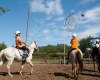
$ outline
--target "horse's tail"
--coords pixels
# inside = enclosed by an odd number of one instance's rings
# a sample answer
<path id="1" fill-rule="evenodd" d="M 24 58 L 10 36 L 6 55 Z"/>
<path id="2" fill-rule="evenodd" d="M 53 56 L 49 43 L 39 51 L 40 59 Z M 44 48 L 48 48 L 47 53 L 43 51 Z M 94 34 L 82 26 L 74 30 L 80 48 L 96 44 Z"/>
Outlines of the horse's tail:
<path id="1" fill-rule="evenodd" d="M 79 50 L 77 53 L 77 58 L 79 65 L 81 71 L 83 71 L 83 60 L 82 55 Z"/>
<path id="2" fill-rule="evenodd" d="M 4 53 L 4 50 L 1 50 L 0 55 L 0 60 L 3 55 Z"/>

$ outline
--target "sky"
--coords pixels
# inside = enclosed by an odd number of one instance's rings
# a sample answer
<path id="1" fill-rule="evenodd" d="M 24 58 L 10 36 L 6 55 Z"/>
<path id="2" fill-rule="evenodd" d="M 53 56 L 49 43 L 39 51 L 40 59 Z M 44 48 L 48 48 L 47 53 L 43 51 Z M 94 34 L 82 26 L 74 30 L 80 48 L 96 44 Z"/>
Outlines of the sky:
<path id="1" fill-rule="evenodd" d="M 15 45 L 15 33 L 16 31 L 20 31 L 21 33 L 21 37 L 23 41 L 27 39 L 27 45 L 34 41 L 36 41 L 39 47 L 40 46 L 53 45 L 62 44 L 66 43 L 64 44 L 70 45 L 70 39 L 72 38 L 72 34 L 76 32 L 77 36 L 79 39 L 86 38 L 89 36 L 98 37 L 100 32 L 100 0 L 0 0 L 0 6 L 1 6 L 6 9 L 7 8 L 9 8 L 11 10 L 0 16 L 0 43 L 5 42 L 6 45 L 9 46 Z M 28 27 L 27 25 L 28 13 L 29 14 Z M 81 14 L 85 14 L 84 18 L 83 16 L 82 18 Z M 26 34 L 26 30 L 28 31 Z M 28 29 L 26 28 L 27 26 L 28 28 Z M 29 8 L 29 12 L 28 10 Z M 27 34 L 27 38 L 26 37 Z"/>

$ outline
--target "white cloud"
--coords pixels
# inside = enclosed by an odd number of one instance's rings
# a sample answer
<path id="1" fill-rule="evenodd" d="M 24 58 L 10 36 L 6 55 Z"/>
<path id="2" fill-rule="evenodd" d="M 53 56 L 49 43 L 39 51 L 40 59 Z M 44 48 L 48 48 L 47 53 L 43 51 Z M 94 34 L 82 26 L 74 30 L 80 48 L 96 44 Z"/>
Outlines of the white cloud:
<path id="1" fill-rule="evenodd" d="M 51 14 L 55 15 L 56 14 L 60 15 L 63 14 L 63 10 L 60 2 L 62 0 L 46 0 L 48 1 L 42 0 L 34 0 L 30 2 L 31 11 L 34 12 L 45 12 L 47 14 Z"/>
<path id="2" fill-rule="evenodd" d="M 43 29 L 43 33 L 49 33 L 49 30 L 45 29 L 44 31 Z"/>
<path id="3" fill-rule="evenodd" d="M 96 36 L 100 31 L 100 26 L 95 26 L 97 27 L 93 26 L 89 26 L 89 25 L 85 27 L 87 28 L 83 31 L 78 33 L 78 36 L 81 40 L 81 38 L 85 38 L 91 35 L 92 36 Z"/>
<path id="4" fill-rule="evenodd" d="M 51 37 L 46 37 L 45 40 L 51 40 L 53 38 Z"/>
<path id="5" fill-rule="evenodd" d="M 63 38 L 58 38 L 51 36 L 47 37 L 44 39 L 49 42 L 61 41 L 65 41 L 64 40 Z"/>
<path id="6" fill-rule="evenodd" d="M 60 17 L 55 19 L 56 21 L 60 21 L 64 20 L 65 17 Z"/>
<path id="7" fill-rule="evenodd" d="M 49 26 L 55 26 L 56 23 L 54 22 L 46 24 Z"/>
<path id="8" fill-rule="evenodd" d="M 34 1 L 30 2 L 30 4 L 32 12 L 41 12 L 45 10 L 45 6 L 41 3 L 43 3 L 43 0 L 32 0 Z"/>
<path id="9" fill-rule="evenodd" d="M 96 7 L 90 10 L 87 10 L 85 13 L 85 15 L 80 22 L 82 24 L 92 22 L 98 23 L 96 22 L 100 21 L 100 6 L 99 6 L 97 7 Z"/>
<path id="10" fill-rule="evenodd" d="M 84 4 L 89 3 L 97 0 L 83 0 L 79 3 L 82 4 Z"/>
<path id="11" fill-rule="evenodd" d="M 47 16 L 45 20 L 49 20 L 52 19 L 52 16 L 48 16 L 48 18 Z"/>
<path id="12" fill-rule="evenodd" d="M 31 36 L 33 36 L 35 34 L 31 32 L 31 33 L 28 34 Z"/>

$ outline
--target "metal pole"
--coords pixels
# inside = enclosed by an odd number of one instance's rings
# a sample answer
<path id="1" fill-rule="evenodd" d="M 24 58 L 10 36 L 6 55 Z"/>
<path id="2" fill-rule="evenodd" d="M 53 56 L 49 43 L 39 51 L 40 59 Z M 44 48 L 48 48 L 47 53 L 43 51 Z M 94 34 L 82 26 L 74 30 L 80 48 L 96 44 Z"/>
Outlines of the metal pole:
<path id="1" fill-rule="evenodd" d="M 26 41 L 27 43 L 27 39 L 28 31 L 28 24 L 29 18 L 30 8 L 28 8 L 28 15 L 26 28 Z"/>
<path id="2" fill-rule="evenodd" d="M 73 14 L 71 14 L 66 18 L 65 17 L 64 24 L 64 65 L 65 63 L 65 59 L 66 47 L 65 43 L 66 39 L 66 19 L 71 16 Z"/>
<path id="3" fill-rule="evenodd" d="M 65 43 L 66 39 L 65 30 L 66 29 L 65 26 L 64 24 L 64 27 L 64 65 L 65 63 Z M 66 23 L 66 21 L 64 21 L 64 23 L 65 25 Z"/>

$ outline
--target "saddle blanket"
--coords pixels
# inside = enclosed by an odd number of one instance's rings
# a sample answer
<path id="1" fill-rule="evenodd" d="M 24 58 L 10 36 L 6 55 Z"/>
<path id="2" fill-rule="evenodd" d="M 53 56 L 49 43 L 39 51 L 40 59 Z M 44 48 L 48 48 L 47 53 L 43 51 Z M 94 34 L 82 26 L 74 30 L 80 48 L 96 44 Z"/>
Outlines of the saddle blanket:
<path id="1" fill-rule="evenodd" d="M 18 49 L 20 55 L 23 56 L 25 54 L 23 50 Z"/>
<path id="2" fill-rule="evenodd" d="M 24 56 L 22 55 L 27 54 L 29 57 L 29 54 L 28 54 L 23 51 L 24 50 L 18 49 L 20 56 Z"/>

